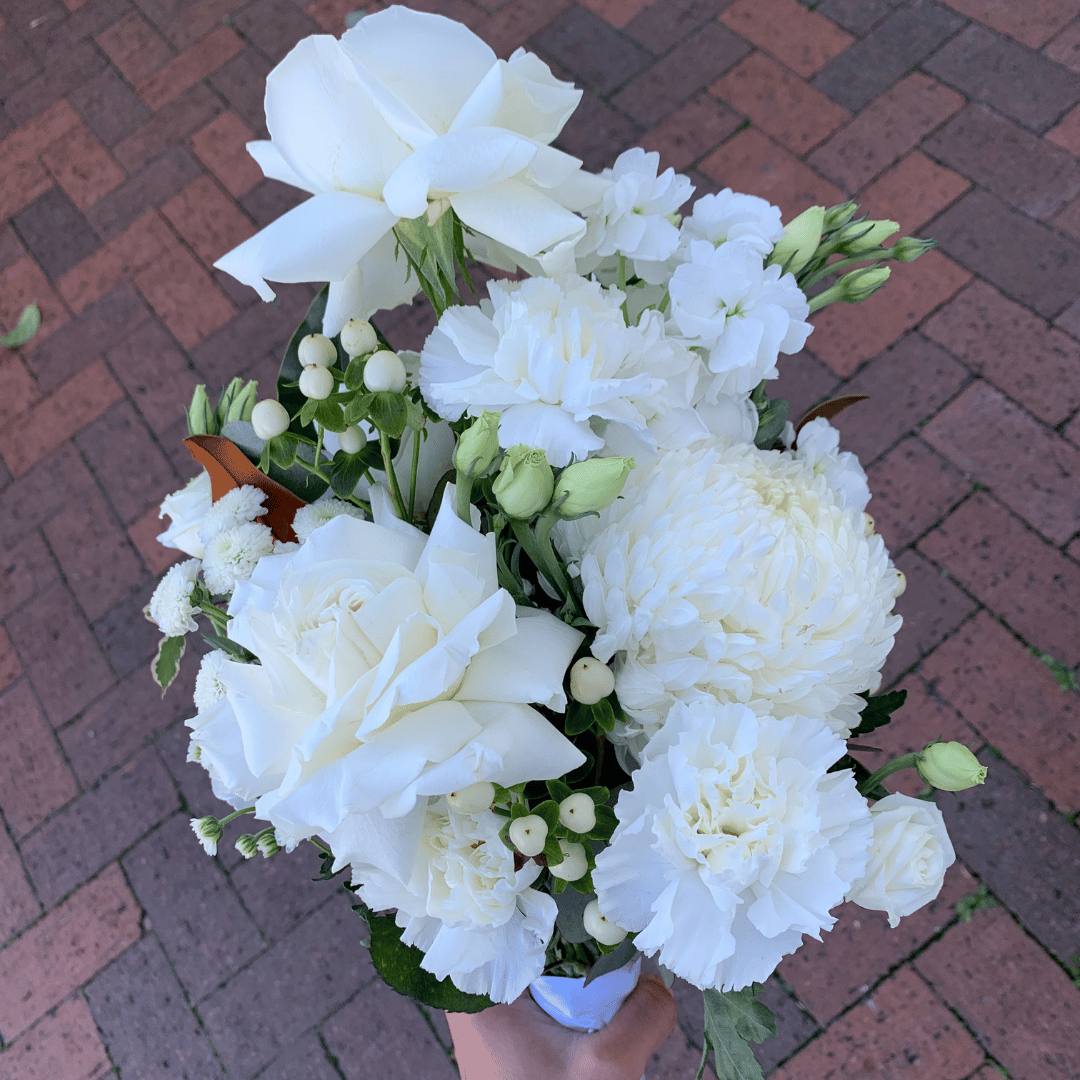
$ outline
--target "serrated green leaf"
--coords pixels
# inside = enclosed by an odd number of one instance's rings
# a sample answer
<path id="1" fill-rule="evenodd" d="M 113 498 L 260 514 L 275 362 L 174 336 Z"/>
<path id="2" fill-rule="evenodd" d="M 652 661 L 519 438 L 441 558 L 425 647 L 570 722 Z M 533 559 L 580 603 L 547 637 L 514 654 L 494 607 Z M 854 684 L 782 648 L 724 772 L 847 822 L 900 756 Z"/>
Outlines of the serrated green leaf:
<path id="1" fill-rule="evenodd" d="M 907 696 L 907 689 L 902 689 L 867 699 L 866 705 L 860 713 L 860 723 L 853 729 L 849 738 L 853 738 L 867 734 L 889 723 L 893 713 L 903 706 Z"/>
<path id="2" fill-rule="evenodd" d="M 394 439 L 400 439 L 406 427 L 408 412 L 405 398 L 401 394 L 388 391 L 382 391 L 374 394 L 369 410 L 371 421 L 379 430 Z"/>
<path id="3" fill-rule="evenodd" d="M 177 675 L 180 661 L 186 649 L 186 639 L 184 635 L 170 637 L 163 637 L 160 642 L 151 668 L 154 681 L 161 689 L 163 695 Z"/>
<path id="4" fill-rule="evenodd" d="M 24 308 L 14 327 L 0 338 L 0 345 L 10 348 L 16 348 L 28 342 L 36 333 L 40 327 L 41 319 L 40 311 L 36 304 L 32 303 Z"/>
<path id="5" fill-rule="evenodd" d="M 761 1067 L 752 1053 L 749 1043 L 766 1041 L 776 1035 L 775 1018 L 768 1008 L 755 999 L 761 988 L 760 983 L 739 991 L 722 992 L 712 989 L 704 990 L 704 1024 L 705 1056 L 712 1050 L 717 1080 L 762 1080 L 763 1075 Z"/>

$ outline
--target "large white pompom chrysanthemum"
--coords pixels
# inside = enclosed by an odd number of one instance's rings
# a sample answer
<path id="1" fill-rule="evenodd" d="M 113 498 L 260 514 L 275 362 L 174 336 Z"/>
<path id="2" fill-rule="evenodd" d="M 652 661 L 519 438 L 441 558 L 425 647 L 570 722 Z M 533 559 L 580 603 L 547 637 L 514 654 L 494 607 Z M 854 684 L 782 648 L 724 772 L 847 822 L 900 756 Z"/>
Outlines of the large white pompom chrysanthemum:
<path id="1" fill-rule="evenodd" d="M 274 538 L 270 528 L 254 521 L 227 527 L 212 537 L 206 545 L 203 563 L 203 576 L 207 586 L 214 595 L 225 595 L 231 593 L 238 582 L 248 580 L 259 560 L 274 552 Z"/>
<path id="2" fill-rule="evenodd" d="M 585 529 L 566 530 L 570 555 L 579 559 L 586 612 L 598 629 L 592 652 L 605 662 L 618 654 L 616 691 L 631 721 L 618 735 L 638 752 L 677 699 L 735 701 L 777 716 L 798 714 L 819 718 L 846 736 L 864 704 L 858 693 L 878 687 L 880 672 L 902 619 L 890 612 L 903 580 L 890 563 L 882 538 L 866 534 L 863 516 L 841 506 L 840 498 L 812 468 L 787 452 L 763 451 L 747 444 L 665 453 L 654 466 L 632 471 L 622 498 L 602 513 L 590 540 Z"/>
<path id="3" fill-rule="evenodd" d="M 225 696 L 226 689 L 221 677 L 225 666 L 230 659 L 229 655 L 222 650 L 215 649 L 206 654 L 203 658 L 196 677 L 193 698 L 196 708 L 201 712 L 206 711 Z"/>
<path id="4" fill-rule="evenodd" d="M 739 989 L 768 977 L 782 958 L 800 946 L 803 933 L 817 938 L 836 921 L 829 913 L 865 871 L 873 828 L 866 800 L 858 793 L 851 770 L 826 771 L 846 751 L 843 741 L 820 722 L 797 715 L 783 719 L 756 716 L 748 707 L 714 702 L 678 705 L 647 750 L 642 768 L 634 773 L 634 788 L 622 792 L 614 810 L 619 822 L 609 846 L 597 856 L 593 877 L 601 913 L 636 935 L 635 946 L 699 988 Z"/>
<path id="5" fill-rule="evenodd" d="M 191 593 L 200 568 L 199 559 L 189 559 L 171 567 L 157 587 L 146 610 L 149 616 L 167 637 L 178 637 L 198 629 L 194 617 L 198 610 L 191 602 Z"/>
<path id="6" fill-rule="evenodd" d="M 266 494 L 260 489 L 251 485 L 244 485 L 230 490 L 212 504 L 205 516 L 200 527 L 199 535 L 204 545 L 209 543 L 216 535 L 229 528 L 251 522 L 266 512 L 265 506 Z"/>

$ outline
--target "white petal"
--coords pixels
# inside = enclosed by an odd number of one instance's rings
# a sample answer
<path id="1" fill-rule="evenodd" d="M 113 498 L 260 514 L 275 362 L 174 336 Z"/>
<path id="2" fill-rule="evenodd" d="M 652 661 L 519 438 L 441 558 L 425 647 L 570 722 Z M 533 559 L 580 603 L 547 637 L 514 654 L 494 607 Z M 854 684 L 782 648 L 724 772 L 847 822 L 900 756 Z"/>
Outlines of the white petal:
<path id="1" fill-rule="evenodd" d="M 548 66 L 535 55 L 518 48 L 506 62 L 500 62 L 504 68 L 503 81 L 504 93 L 502 106 L 494 122 L 546 144 L 556 138 L 580 101 L 583 92 L 570 83 L 555 79 Z"/>
<path id="2" fill-rule="evenodd" d="M 463 222 L 474 230 L 531 257 L 563 240 L 575 239 L 585 233 L 585 222 L 540 191 L 519 180 L 509 179 L 477 191 L 460 192 L 451 196 L 451 204 Z"/>
<path id="3" fill-rule="evenodd" d="M 549 405 L 543 402 L 532 402 L 513 406 L 503 412 L 499 427 L 499 444 L 505 448 L 523 443 L 546 451 L 548 463 L 557 468 L 569 465 L 572 456 L 583 460 L 590 452 L 604 447 L 604 440 L 594 434 L 587 422 L 577 422 L 558 405 Z"/>
<path id="4" fill-rule="evenodd" d="M 323 324 L 323 333 L 329 336 L 337 335 L 350 318 L 367 318 L 381 310 L 389 310 L 401 304 L 410 303 L 418 290 L 414 276 L 409 276 L 407 260 L 395 257 L 396 241 L 392 232 L 387 232 L 347 275 L 345 279 L 330 283 L 329 296 Z"/>
<path id="5" fill-rule="evenodd" d="M 246 143 L 246 149 L 262 170 L 265 177 L 277 180 L 312 193 L 318 189 L 313 187 L 290 166 L 274 143 L 269 140 L 257 140 Z"/>

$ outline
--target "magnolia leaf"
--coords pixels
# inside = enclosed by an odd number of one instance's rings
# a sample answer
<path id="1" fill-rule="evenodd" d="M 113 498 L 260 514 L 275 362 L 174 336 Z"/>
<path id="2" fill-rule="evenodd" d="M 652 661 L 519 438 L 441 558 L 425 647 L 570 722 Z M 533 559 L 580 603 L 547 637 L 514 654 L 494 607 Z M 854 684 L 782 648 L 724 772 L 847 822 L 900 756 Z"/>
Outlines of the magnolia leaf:
<path id="1" fill-rule="evenodd" d="M 860 714 L 860 723 L 851 732 L 849 739 L 867 734 L 890 723 L 893 713 L 903 706 L 907 696 L 907 689 L 902 689 L 867 699 L 867 703 Z"/>
<path id="2" fill-rule="evenodd" d="M 704 1040 L 705 1044 L 700 1077 L 709 1051 L 713 1052 L 717 1080 L 762 1080 L 763 1072 L 748 1043 L 765 1041 L 776 1036 L 776 1021 L 768 1007 L 757 1001 L 756 997 L 762 988 L 760 984 L 755 984 L 742 990 L 723 993 L 714 989 L 704 990 Z"/>
<path id="3" fill-rule="evenodd" d="M 869 395 L 856 394 L 842 396 L 825 401 L 806 412 L 795 426 L 796 434 L 808 423 L 817 418 L 823 418 L 830 420 L 849 407 L 863 400 L 869 400 Z"/>
<path id="4" fill-rule="evenodd" d="M 184 654 L 186 646 L 186 639 L 184 635 L 170 637 L 163 637 L 159 644 L 151 669 L 155 683 L 161 688 L 163 697 L 165 692 L 177 676 L 181 659 Z"/>
<path id="5" fill-rule="evenodd" d="M 621 943 L 604 952 L 593 964 L 586 976 L 584 985 L 588 986 L 590 982 L 604 974 L 617 970 L 633 960 L 638 951 L 632 941 L 624 939 Z"/>
<path id="6" fill-rule="evenodd" d="M 41 316 L 40 311 L 36 304 L 32 303 L 24 308 L 15 326 L 7 333 L 0 337 L 0 345 L 10 348 L 16 348 L 26 343 L 35 335 L 41 324 Z"/>
<path id="7" fill-rule="evenodd" d="M 314 502 L 328 487 L 328 483 L 297 463 L 288 468 L 280 468 L 272 457 L 270 444 L 255 435 L 253 425 L 244 421 L 234 421 L 226 424 L 221 434 L 239 447 L 251 462 L 257 463 L 260 470 L 305 503 Z M 311 464 L 314 462 L 314 447 L 308 443 L 300 442 L 296 444 L 296 456 Z M 270 441 L 296 438 L 291 432 Z"/>

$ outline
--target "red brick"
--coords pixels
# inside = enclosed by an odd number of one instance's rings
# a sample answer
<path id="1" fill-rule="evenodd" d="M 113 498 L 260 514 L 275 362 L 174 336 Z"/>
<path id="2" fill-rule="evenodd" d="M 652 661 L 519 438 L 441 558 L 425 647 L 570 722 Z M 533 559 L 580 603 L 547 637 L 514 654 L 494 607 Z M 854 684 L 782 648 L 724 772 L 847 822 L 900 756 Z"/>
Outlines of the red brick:
<path id="1" fill-rule="evenodd" d="M 975 890 L 975 881 L 963 866 L 955 864 L 947 872 L 945 882 L 937 898 L 911 915 L 904 917 L 896 928 L 890 928 L 886 914 L 846 903 L 833 911 L 838 923 L 817 942 L 807 938 L 800 949 L 781 963 L 779 973 L 819 1023 L 825 1025 L 864 994 L 888 972 L 910 956 L 955 918 L 955 902 Z"/>
<path id="2" fill-rule="evenodd" d="M 637 142 L 642 128 L 590 92 L 585 92 L 577 108 L 560 134 L 558 144 L 564 151 L 582 159 L 585 168 L 598 172 L 611 165 L 624 148 Z M 259 184 L 242 200 L 245 208 L 260 225 L 266 225 L 299 202 L 297 190 L 267 179 Z M 662 158 L 662 166 L 674 164 Z M 716 103 L 718 113 L 723 107 Z M 656 145 L 648 149 L 661 150 Z"/>
<path id="3" fill-rule="evenodd" d="M 6 1076 L 13 1080 L 94 1080 L 112 1072 L 112 1066 L 86 1002 L 82 997 L 75 996 L 62 1004 L 55 1012 L 50 1012 L 6 1049 L 0 1058 Z"/>
<path id="4" fill-rule="evenodd" d="M 774 56 L 803 78 L 808 78 L 849 47 L 854 38 L 824 16 L 808 10 L 796 0 L 737 0 L 721 14 L 721 21 L 740 35 Z"/>
<path id="5" fill-rule="evenodd" d="M 202 176 L 194 181 L 162 206 L 162 213 L 208 267 L 228 251 L 240 244 L 255 232 L 255 227 L 210 177 Z"/>
<path id="6" fill-rule="evenodd" d="M 96 37 L 98 44 L 130 83 L 138 83 L 167 64 L 176 55 L 167 43 L 137 11 L 131 11 L 118 22 Z"/>
<path id="7" fill-rule="evenodd" d="M 620 28 L 624 27 L 649 4 L 652 0 L 582 0 L 583 5 L 614 26 Z"/>
<path id="8" fill-rule="evenodd" d="M 6 630 L 0 625 L 0 692 L 4 691 L 22 676 L 22 667 Z"/>
<path id="9" fill-rule="evenodd" d="M 9 224 L 0 228 L 0 269 L 5 269 L 26 254 L 26 250 Z"/>
<path id="10" fill-rule="evenodd" d="M 0 156 L 0 217 L 5 220 L 32 203 L 52 186 L 52 180 L 37 158 L 7 158 Z"/>
<path id="11" fill-rule="evenodd" d="M 168 40 L 179 49 L 185 49 L 199 41 L 216 28 L 220 26 L 232 12 L 243 6 L 243 0 L 188 0 L 180 7 L 167 0 L 163 3 L 158 0 L 148 0 L 143 6 L 152 16 Z"/>
<path id="12" fill-rule="evenodd" d="M 704 160 L 700 166 L 702 171 L 722 184 L 740 191 L 751 192 L 779 206 L 786 220 L 814 204 L 830 205 L 843 201 L 843 192 L 803 164 L 787 151 L 756 130 L 748 129 L 735 135 Z"/>
<path id="13" fill-rule="evenodd" d="M 243 42 L 230 27 L 218 27 L 201 41 L 191 46 L 152 75 L 138 82 L 135 89 L 151 109 L 156 110 L 178 98 L 182 93 L 216 70 L 244 49 Z"/>
<path id="14" fill-rule="evenodd" d="M 1073 498 L 1080 480 L 1080 451 L 1034 419 L 985 382 L 975 382 L 922 429 L 923 439 L 972 477 L 990 489 L 1008 506 L 1055 543 L 1064 544 L 1080 529 L 1080 507 Z"/>
<path id="15" fill-rule="evenodd" d="M 36 382 L 20 356 L 10 352 L 7 356 L 0 354 L 0 428 L 34 405 L 40 396 Z"/>
<path id="16" fill-rule="evenodd" d="M 139 938 L 141 913 L 117 865 L 112 864 L 96 879 L 84 886 L 0 954 L 0 980 L 9 991 L 0 1001 L 0 1026 L 7 1039 L 24 1031 L 32 1022 L 82 984 Z"/>
<path id="17" fill-rule="evenodd" d="M 67 101 L 61 98 L 29 119 L 0 142 L 0 160 L 31 159 L 36 156 L 48 145 L 81 123 L 78 115 Z"/>
<path id="18" fill-rule="evenodd" d="M 1072 110 L 1053 128 L 1046 134 L 1046 138 L 1060 146 L 1076 157 L 1080 154 L 1080 106 Z"/>
<path id="19" fill-rule="evenodd" d="M 24 681 L 17 684 L 0 697 L 0 722 L 5 750 L 0 762 L 0 807 L 17 840 L 77 794 L 77 786 L 28 683 Z M 5 1026 L 2 1030 L 7 1037 L 10 1030 Z"/>
<path id="20" fill-rule="evenodd" d="M 229 321 L 235 313 L 235 308 L 206 272 L 187 251 L 178 246 L 170 249 L 135 275 L 135 283 L 156 313 L 185 348 L 192 348 L 208 335 Z"/>
<path id="21" fill-rule="evenodd" d="M 982 612 L 924 661 L 921 674 L 933 684 L 936 693 L 951 703 L 980 734 L 1032 779 L 1065 814 L 1080 809 L 1080 798 L 1075 781 L 1080 762 L 1080 707 L 1074 694 L 1063 693 L 1050 670 L 989 615 Z M 1075 663 L 1073 656 L 1065 655 L 1065 663 Z M 1057 656 L 1064 651 L 1051 643 Z"/>
<path id="22" fill-rule="evenodd" d="M 304 8 L 305 12 L 318 23 L 328 33 L 338 36 L 342 34 L 345 28 L 344 23 L 345 16 L 356 9 L 355 0 L 315 0 Z"/>
<path id="23" fill-rule="evenodd" d="M 154 114 L 151 119 L 113 147 L 114 156 L 129 173 L 134 173 L 160 154 L 205 124 L 223 108 L 221 101 L 208 87 L 199 83 Z"/>
<path id="24" fill-rule="evenodd" d="M 1044 48 L 1043 54 L 1050 59 L 1066 67 L 1075 72 L 1080 73 L 1080 21 L 1067 27 Z"/>
<path id="25" fill-rule="evenodd" d="M 642 137 L 639 144 L 646 150 L 660 152 L 662 167 L 682 171 L 717 146 L 740 126 L 740 118 L 723 104 L 703 93 L 674 113 Z"/>
<path id="26" fill-rule="evenodd" d="M 158 517 L 158 507 L 152 507 L 127 527 L 130 540 L 142 557 L 152 574 L 158 575 L 174 563 L 186 557 L 183 552 L 162 546 L 156 538 L 164 529 L 166 521 Z"/>
<path id="27" fill-rule="evenodd" d="M 574 5 L 537 33 L 530 43 L 542 54 L 566 70 L 580 85 L 602 95 L 610 94 L 648 66 L 652 58 L 646 49 L 617 32 L 606 22 L 578 5 Z"/>
<path id="28" fill-rule="evenodd" d="M 965 15 L 1012 37 L 1034 49 L 1042 46 L 1080 13 L 1080 0 L 1026 0 L 1018 4 L 1004 4 L 994 0 L 945 0 L 949 7 Z"/>
<path id="29" fill-rule="evenodd" d="M 57 576 L 56 567 L 38 532 L 33 532 L 12 546 L 6 548 L 0 558 L 0 619 L 5 618 L 19 606 L 55 580 Z"/>
<path id="30" fill-rule="evenodd" d="M 772 1075 L 775 1080 L 804 1080 L 809 1077 L 857 1080 L 873 1077 L 887 1077 L 891 1080 L 964 1080 L 985 1059 L 981 1048 L 911 969 L 905 966 L 878 987 L 870 997 L 832 1024 L 828 1030 Z"/>
<path id="31" fill-rule="evenodd" d="M 263 178 L 262 171 L 246 149 L 246 143 L 255 139 L 255 135 L 234 112 L 223 112 L 189 138 L 189 144 L 194 154 L 214 175 L 232 196 L 238 197 L 246 193 Z"/>
<path id="32" fill-rule="evenodd" d="M 964 105 L 963 98 L 952 90 L 918 72 L 906 77 L 861 111 L 850 123 L 810 156 L 809 163 L 850 193 L 858 191 L 890 165 L 918 144 L 920 140 Z"/>
<path id="33" fill-rule="evenodd" d="M 1074 238 L 1080 239 L 1080 198 L 1077 198 L 1063 208 L 1053 220 L 1053 224 L 1058 228 L 1066 232 Z"/>
<path id="34" fill-rule="evenodd" d="M 861 193 L 862 211 L 871 217 L 892 219 L 899 223 L 903 234 L 912 234 L 966 191 L 971 185 L 965 178 L 933 162 L 920 151 L 915 149 Z"/>
<path id="35" fill-rule="evenodd" d="M 68 320 L 68 312 L 41 269 L 31 256 L 27 255 L 0 272 L 0 324 L 12 327 L 26 305 L 36 303 L 41 313 L 41 325 L 33 340 L 35 346 Z"/>
<path id="36" fill-rule="evenodd" d="M 0 431 L 0 455 L 14 475 L 20 475 L 60 445 L 121 397 L 123 392 L 99 359 L 79 372 L 57 390 Z"/>
<path id="37" fill-rule="evenodd" d="M 1047 326 L 1045 322 L 986 283 L 975 280 L 923 326 L 923 333 L 946 348 L 969 367 L 999 387 L 1048 424 L 1056 426 L 1080 405 L 1080 346 L 1062 331 Z"/>
<path id="38" fill-rule="evenodd" d="M 711 92 L 748 117 L 756 127 L 771 135 L 795 154 L 803 155 L 830 135 L 833 131 L 850 118 L 850 114 L 823 94 L 761 53 L 754 53 L 711 87 Z"/>
<path id="39" fill-rule="evenodd" d="M 232 22 L 245 41 L 275 63 L 279 63 L 299 41 L 318 31 L 321 27 L 302 11 L 302 4 L 289 0 L 252 0 L 238 9 Z"/>
<path id="40" fill-rule="evenodd" d="M 0 943 L 4 943 L 13 935 L 37 918 L 41 911 L 41 906 L 33 893 L 17 850 L 6 829 L 0 828 Z"/>
<path id="41" fill-rule="evenodd" d="M 809 343 L 814 353 L 840 375 L 850 375 L 866 360 L 876 355 L 947 300 L 971 279 L 971 274 L 939 252 L 934 250 L 924 253 L 914 265 L 896 265 L 885 288 L 863 303 L 853 305 L 838 303 L 825 308 L 814 317 L 815 328 Z"/>
<path id="42" fill-rule="evenodd" d="M 976 911 L 971 922 L 958 924 L 917 959 L 914 964 L 944 999 L 966 1020 L 992 1055 L 1016 1076 L 1052 1080 L 1069 1080 L 1080 1072 L 1080 1045 L 1074 1035 L 1080 1028 L 1080 989 L 1001 909 Z"/>
<path id="43" fill-rule="evenodd" d="M 80 126 L 42 150 L 42 160 L 55 180 L 81 210 L 87 208 L 125 179 L 125 173 L 115 162 L 109 153 L 87 128 Z"/>

